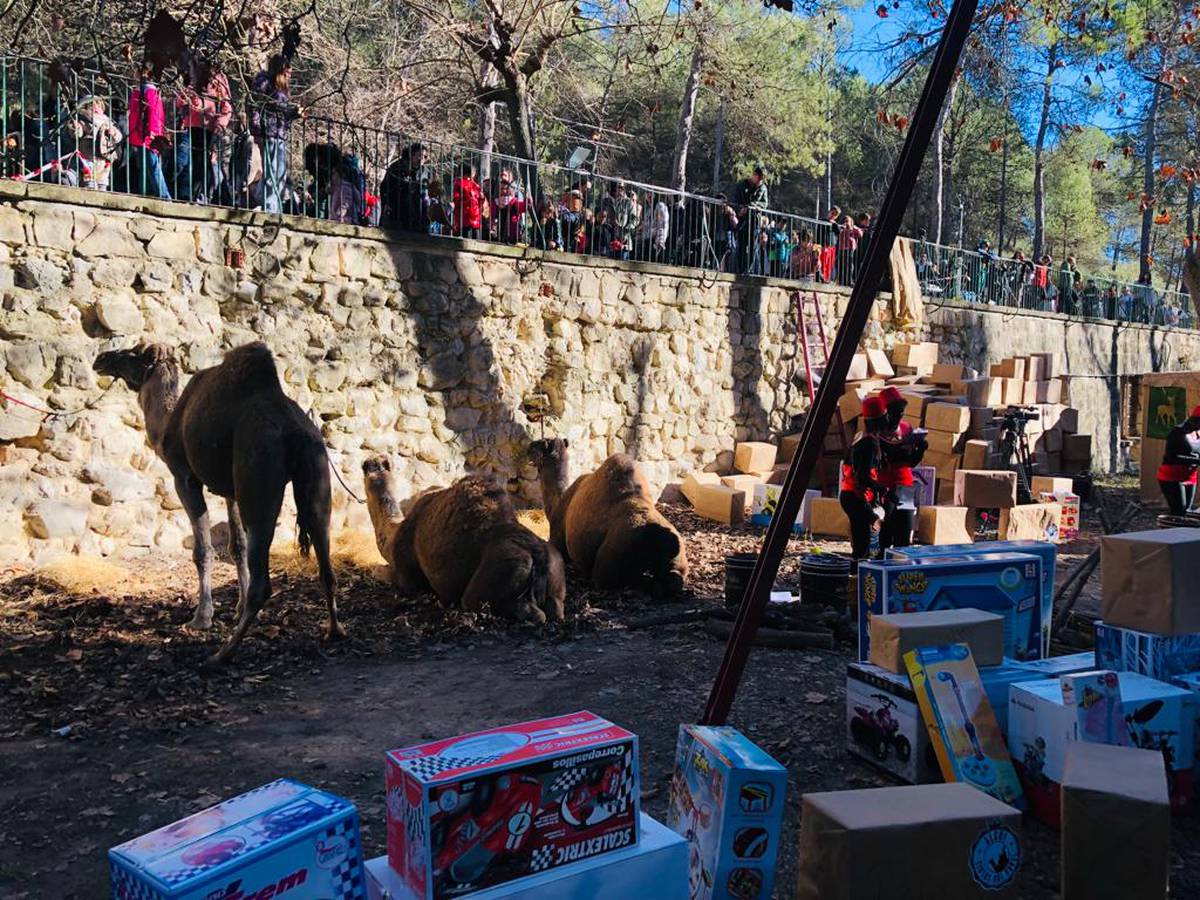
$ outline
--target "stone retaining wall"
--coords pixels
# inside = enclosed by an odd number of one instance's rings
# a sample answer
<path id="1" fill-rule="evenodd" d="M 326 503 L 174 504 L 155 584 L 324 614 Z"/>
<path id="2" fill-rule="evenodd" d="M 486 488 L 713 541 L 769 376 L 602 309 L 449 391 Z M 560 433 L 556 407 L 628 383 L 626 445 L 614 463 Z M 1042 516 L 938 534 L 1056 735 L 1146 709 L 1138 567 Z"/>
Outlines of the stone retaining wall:
<path id="1" fill-rule="evenodd" d="M 147 447 L 136 400 L 121 384 L 102 394 L 90 364 L 104 350 L 150 339 L 172 346 L 186 373 L 214 364 L 229 347 L 260 338 L 275 352 L 285 389 L 319 421 L 336 467 L 355 492 L 361 489 L 360 462 L 367 453 L 390 454 L 400 483 L 414 491 L 475 471 L 494 471 L 519 497 L 536 503 L 539 493 L 522 450 L 542 430 L 523 411 L 524 400 L 542 392 L 553 410 L 545 430 L 571 438 L 576 472 L 621 449 L 636 454 L 657 489 L 698 465 L 712 464 L 739 439 L 779 434 L 808 403 L 785 283 L 698 277 L 680 270 L 445 240 L 394 240 L 380 231 L 296 219 L 282 227 L 268 217 L 36 185 L 0 186 L 0 389 L 30 404 L 69 413 L 48 419 L 10 403 L 0 413 L 0 508 L 14 511 L 0 519 L 0 562 L 45 559 L 64 552 L 129 555 L 182 550 L 191 537 L 165 468 Z M 944 342 L 946 359 L 978 363 L 1019 352 L 1065 347 L 1073 364 L 1096 373 L 1196 366 L 1200 360 L 1200 334 L 1085 324 L 1056 317 L 1017 317 L 946 307 L 933 313 L 924 333 Z M 1099 382 L 1079 388 L 1088 425 L 1102 424 L 1112 399 Z M 365 511 L 335 485 L 334 527 L 369 528 Z M 890 346 L 897 338 L 881 302 L 867 335 L 868 346 Z M 846 299 L 835 287 L 824 297 L 831 332 Z M 244 268 L 226 265 L 228 247 L 245 251 Z M 280 535 L 290 536 L 291 515 L 285 510 Z"/>

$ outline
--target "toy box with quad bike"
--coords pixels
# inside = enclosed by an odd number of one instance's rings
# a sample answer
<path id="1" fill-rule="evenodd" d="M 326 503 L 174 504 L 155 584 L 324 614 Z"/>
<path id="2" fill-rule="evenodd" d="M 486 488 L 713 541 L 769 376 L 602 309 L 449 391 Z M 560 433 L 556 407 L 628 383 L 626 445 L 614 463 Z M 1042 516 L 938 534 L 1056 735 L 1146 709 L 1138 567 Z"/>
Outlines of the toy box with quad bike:
<path id="1" fill-rule="evenodd" d="M 847 667 L 846 700 L 847 749 L 853 754 L 910 784 L 939 783 L 943 779 L 908 676 L 895 673 L 868 663 L 850 663 Z"/>
<path id="2" fill-rule="evenodd" d="M 914 559 L 953 555 L 982 556 L 1013 553 L 1025 553 L 1038 556 L 1041 561 L 1041 623 L 1042 633 L 1041 654 L 1028 659 L 1042 658 L 1049 654 L 1050 636 L 1054 601 L 1057 549 L 1055 545 L 1046 541 L 1026 540 L 1007 541 L 984 541 L 968 544 L 892 548 L 887 551 L 887 558 L 905 558 Z"/>
<path id="3" fill-rule="evenodd" d="M 638 845 L 492 887 L 470 895 L 472 900 L 596 900 L 609 897 L 622 898 L 653 897 L 657 900 L 688 900 L 688 844 L 686 839 L 642 812 L 639 825 L 640 837 Z M 367 900 L 415 900 L 408 886 L 388 865 L 386 855 L 367 861 Z"/>
<path id="4" fill-rule="evenodd" d="M 118 900 L 226 900 L 275 897 L 297 900 L 361 900 L 366 897 L 365 877 L 356 808 L 350 801 L 287 779 L 272 782 L 109 850 L 112 896 Z"/>
<path id="5" fill-rule="evenodd" d="M 781 834 L 787 777 L 785 768 L 731 727 L 710 727 L 684 724 L 680 728 L 666 824 L 689 840 L 689 896 L 694 900 L 768 900 L 772 897 L 777 853 Z"/>
<path id="6" fill-rule="evenodd" d="M 1036 659 L 1042 657 L 1041 560 L 1037 555 L 1023 553 L 989 554 L 964 553 L 960 555 L 910 558 L 896 558 L 860 563 L 858 573 L 859 661 L 868 660 L 870 649 L 870 617 L 880 614 L 971 608 L 1000 615 L 1004 618 L 1004 655 L 1015 660 Z"/>
<path id="7" fill-rule="evenodd" d="M 1056 678 L 1016 684 L 1010 690 L 1008 746 L 1033 814 L 1055 828 L 1060 824 L 1061 790 L 1067 744 L 1079 739 L 1079 708 L 1065 704 L 1061 680 Z M 1136 748 L 1160 750 L 1167 765 L 1172 806 L 1185 806 L 1192 793 L 1193 726 L 1191 700 L 1186 691 L 1136 673 L 1120 672 L 1118 676 L 1120 706 L 1112 711 L 1116 727 L 1125 726 L 1130 744 Z"/>
<path id="8" fill-rule="evenodd" d="M 418 900 L 455 897 L 638 844 L 639 779 L 637 737 L 591 712 L 583 712 L 502 727 L 388 752 L 386 781 L 389 865 L 404 879 Z"/>

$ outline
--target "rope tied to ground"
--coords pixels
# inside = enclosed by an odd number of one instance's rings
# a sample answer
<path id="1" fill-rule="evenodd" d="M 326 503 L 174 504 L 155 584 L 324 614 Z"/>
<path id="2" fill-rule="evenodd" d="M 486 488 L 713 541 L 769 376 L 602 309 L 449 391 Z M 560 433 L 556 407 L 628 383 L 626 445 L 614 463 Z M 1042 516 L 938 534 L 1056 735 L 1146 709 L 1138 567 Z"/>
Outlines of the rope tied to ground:
<path id="1" fill-rule="evenodd" d="M 100 393 L 97 397 L 77 409 L 56 411 L 29 403 L 0 389 L 0 400 L 17 405 L 35 412 L 41 414 L 43 423 L 55 419 L 72 417 L 94 409 L 115 383 L 118 379 L 113 379 Z"/>

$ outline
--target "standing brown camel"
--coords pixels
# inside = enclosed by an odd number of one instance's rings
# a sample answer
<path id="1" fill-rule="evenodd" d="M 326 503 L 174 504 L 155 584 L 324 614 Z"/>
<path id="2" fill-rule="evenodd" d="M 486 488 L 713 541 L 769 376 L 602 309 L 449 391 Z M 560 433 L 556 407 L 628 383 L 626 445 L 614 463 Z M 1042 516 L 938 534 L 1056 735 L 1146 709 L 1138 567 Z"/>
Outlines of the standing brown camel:
<path id="1" fill-rule="evenodd" d="M 204 488 L 226 499 L 232 550 L 238 571 L 240 620 L 231 639 L 209 662 L 221 664 L 234 652 L 270 595 L 268 556 L 287 483 L 292 481 L 301 554 L 315 550 L 329 614 L 326 638 L 341 637 L 346 633 L 338 620 L 334 576 L 329 555 L 330 484 L 326 452 L 320 432 L 302 410 L 282 390 L 270 350 L 257 341 L 229 351 L 219 365 L 197 372 L 180 394 L 178 367 L 166 346 L 151 344 L 99 354 L 93 370 L 124 381 L 138 396 L 151 446 L 173 474 L 177 494 L 191 522 L 194 540 L 193 556 L 199 576 L 199 602 L 191 627 L 209 629 L 213 614 L 210 578 L 212 547 Z"/>

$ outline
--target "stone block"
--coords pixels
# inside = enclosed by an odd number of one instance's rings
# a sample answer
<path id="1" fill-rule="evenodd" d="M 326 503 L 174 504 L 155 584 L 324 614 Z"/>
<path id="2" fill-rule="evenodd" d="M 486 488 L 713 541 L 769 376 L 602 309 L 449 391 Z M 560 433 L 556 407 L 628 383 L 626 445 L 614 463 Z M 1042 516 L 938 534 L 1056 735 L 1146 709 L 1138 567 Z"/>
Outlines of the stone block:
<path id="1" fill-rule="evenodd" d="M 23 244 L 26 239 L 24 224 L 25 217 L 16 209 L 10 206 L 0 206 L 0 242 L 17 245 Z"/>
<path id="2" fill-rule="evenodd" d="M 142 264 L 138 271 L 138 281 L 143 291 L 149 293 L 160 293 L 173 289 L 175 282 L 175 274 L 166 262 L 151 260 Z"/>
<path id="3" fill-rule="evenodd" d="M 184 260 L 195 260 L 197 255 L 195 232 L 191 230 L 176 232 L 157 230 L 150 239 L 146 249 L 149 255 L 160 258 Z"/>
<path id="4" fill-rule="evenodd" d="M 33 228 L 34 244 L 40 248 L 68 251 L 73 250 L 75 244 L 73 236 L 74 220 L 70 207 L 38 206 L 33 214 Z"/>
<path id="5" fill-rule="evenodd" d="M 84 230 L 78 217 L 76 221 L 76 233 L 78 240 L 74 250 L 81 256 L 94 259 L 109 259 L 113 257 L 144 257 L 145 249 L 123 222 L 97 221 L 91 229 Z"/>
<path id="6" fill-rule="evenodd" d="M 17 285 L 46 294 L 50 294 L 61 289 L 65 279 L 65 270 L 60 266 L 45 259 L 31 258 L 20 261 L 17 265 L 15 271 Z"/>
<path id="7" fill-rule="evenodd" d="M 99 298 L 94 305 L 94 311 L 101 324 L 112 333 L 123 335 L 136 335 L 141 333 L 145 325 L 142 313 L 134 302 L 127 296 L 120 294 L 111 294 Z"/>
<path id="8" fill-rule="evenodd" d="M 44 540 L 61 540 L 72 546 L 87 532 L 88 506 L 72 502 L 44 499 L 36 501 L 26 509 L 25 517 L 28 528 L 34 536 Z"/>

